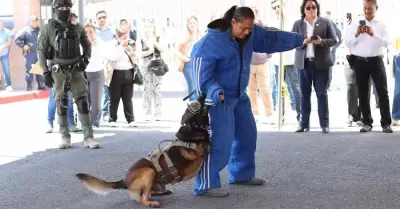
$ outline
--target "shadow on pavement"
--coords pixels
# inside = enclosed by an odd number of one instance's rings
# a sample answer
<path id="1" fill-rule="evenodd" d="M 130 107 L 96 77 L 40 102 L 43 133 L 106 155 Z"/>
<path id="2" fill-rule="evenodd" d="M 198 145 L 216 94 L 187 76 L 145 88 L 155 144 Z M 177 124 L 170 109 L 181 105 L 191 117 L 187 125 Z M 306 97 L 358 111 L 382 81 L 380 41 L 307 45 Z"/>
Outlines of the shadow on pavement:
<path id="1" fill-rule="evenodd" d="M 255 187 L 226 185 L 227 176 L 226 171 L 221 172 L 222 184 L 232 193 L 229 197 L 218 199 L 192 196 L 193 181 L 181 183 L 171 187 L 173 195 L 154 198 L 161 201 L 164 208 L 177 209 L 206 209 L 227 208 L 231 209 L 270 208 L 377 208 L 397 208 L 400 194 L 400 185 L 398 180 L 400 157 L 400 142 L 398 134 L 385 134 L 378 132 L 363 134 L 353 132 L 333 132 L 327 135 L 316 132 L 297 134 L 286 132 L 259 132 L 256 158 L 257 176 L 270 180 L 265 186 Z M 147 131 L 120 130 L 106 131 L 103 133 L 115 133 L 100 138 L 102 148 L 94 150 L 82 148 L 82 143 L 75 143 L 72 149 L 65 150 L 51 149 L 34 153 L 23 159 L 0 166 L 0 209 L 138 209 L 142 208 L 134 201 L 130 199 L 126 191 L 117 191 L 105 196 L 100 196 L 88 191 L 73 175 L 77 173 L 85 172 L 107 180 L 120 180 L 128 169 L 134 162 L 148 153 L 156 149 L 158 141 L 173 138 L 173 132 L 151 130 Z"/>

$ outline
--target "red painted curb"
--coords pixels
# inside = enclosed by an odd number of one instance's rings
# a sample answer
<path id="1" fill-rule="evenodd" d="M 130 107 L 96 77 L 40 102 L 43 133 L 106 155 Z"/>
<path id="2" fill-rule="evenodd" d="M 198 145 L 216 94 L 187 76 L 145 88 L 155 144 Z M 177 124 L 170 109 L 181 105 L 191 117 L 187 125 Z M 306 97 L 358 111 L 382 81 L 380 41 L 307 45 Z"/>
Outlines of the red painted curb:
<path id="1" fill-rule="evenodd" d="M 48 90 L 42 90 L 38 91 L 35 91 L 23 93 L 24 94 L 5 96 L 0 96 L 0 104 L 6 104 L 18 102 L 31 100 L 48 98 L 50 95 L 50 91 Z"/>

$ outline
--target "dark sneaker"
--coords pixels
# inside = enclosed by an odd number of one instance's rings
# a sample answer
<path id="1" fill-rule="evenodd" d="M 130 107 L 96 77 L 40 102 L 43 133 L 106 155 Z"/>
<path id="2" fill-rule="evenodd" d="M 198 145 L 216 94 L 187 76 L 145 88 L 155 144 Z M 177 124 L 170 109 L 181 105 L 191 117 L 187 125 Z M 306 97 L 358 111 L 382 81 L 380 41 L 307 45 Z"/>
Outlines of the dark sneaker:
<path id="1" fill-rule="evenodd" d="M 361 129 L 360 130 L 361 133 L 369 132 L 372 131 L 372 126 L 370 125 L 363 125 Z"/>

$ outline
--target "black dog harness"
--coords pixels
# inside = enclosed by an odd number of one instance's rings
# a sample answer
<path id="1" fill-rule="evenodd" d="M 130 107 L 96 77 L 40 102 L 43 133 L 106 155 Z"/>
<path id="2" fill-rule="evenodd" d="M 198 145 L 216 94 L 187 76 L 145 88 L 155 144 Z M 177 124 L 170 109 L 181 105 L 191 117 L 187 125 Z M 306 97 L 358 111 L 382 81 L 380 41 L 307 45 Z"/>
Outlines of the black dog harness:
<path id="1" fill-rule="evenodd" d="M 206 148 L 200 146 L 193 142 L 186 142 L 179 140 L 176 138 L 173 140 L 167 140 L 161 141 L 158 145 L 158 149 L 147 156 L 146 159 L 152 162 L 157 172 L 158 177 L 159 175 L 159 180 L 161 184 L 166 185 L 170 183 L 174 185 L 175 184 L 182 181 L 182 179 L 178 171 L 168 155 L 168 150 L 173 147 L 180 147 L 193 150 L 199 152 Z M 160 157 L 164 155 L 164 158 L 168 167 L 168 172 L 165 172 L 162 168 L 160 164 Z M 164 142 L 169 142 L 169 144 L 163 148 L 159 146 Z M 170 176 L 173 178 L 168 178 Z"/>

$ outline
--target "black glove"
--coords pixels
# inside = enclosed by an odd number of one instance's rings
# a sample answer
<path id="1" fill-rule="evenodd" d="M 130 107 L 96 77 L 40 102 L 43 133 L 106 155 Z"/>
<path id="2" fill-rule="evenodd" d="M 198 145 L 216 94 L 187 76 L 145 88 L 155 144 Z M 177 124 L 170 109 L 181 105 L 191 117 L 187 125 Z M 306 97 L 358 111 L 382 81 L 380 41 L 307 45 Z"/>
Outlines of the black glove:
<path id="1" fill-rule="evenodd" d="M 53 80 L 51 71 L 47 72 L 44 73 L 45 84 L 48 88 L 52 88 L 53 86 L 54 80 Z"/>
<path id="2" fill-rule="evenodd" d="M 88 66 L 89 60 L 87 57 L 82 57 L 78 63 L 77 66 L 76 65 L 78 71 L 85 71 L 86 67 Z"/>

